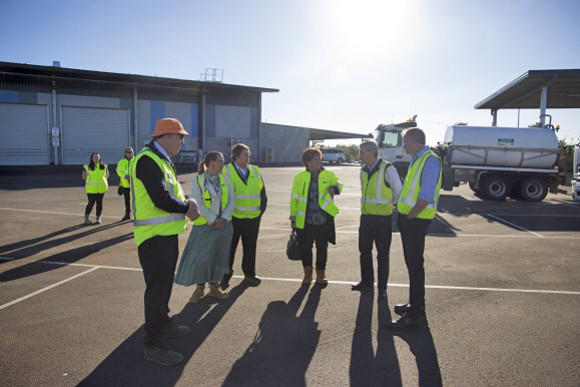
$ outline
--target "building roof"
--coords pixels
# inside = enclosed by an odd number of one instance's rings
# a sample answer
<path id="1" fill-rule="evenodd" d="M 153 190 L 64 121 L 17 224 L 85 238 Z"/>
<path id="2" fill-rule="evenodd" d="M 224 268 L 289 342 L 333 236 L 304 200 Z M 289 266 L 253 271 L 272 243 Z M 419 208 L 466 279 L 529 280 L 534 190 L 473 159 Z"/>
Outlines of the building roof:
<path id="1" fill-rule="evenodd" d="M 336 139 L 363 138 L 372 138 L 372 134 L 364 134 L 358 133 L 337 131 L 331 130 L 319 129 L 311 128 L 307 128 L 310 133 L 310 140 L 332 140 Z"/>
<path id="2" fill-rule="evenodd" d="M 530 70 L 496 92 L 475 105 L 475 109 L 490 109 L 494 110 L 503 109 L 523 109 L 540 108 L 540 97 L 542 87 L 548 86 L 547 99 L 547 108 L 580 108 L 580 69 L 556 69 L 554 70 Z"/>
<path id="3" fill-rule="evenodd" d="M 67 68 L 56 66 L 48 66 L 34 65 L 0 61 L 0 74 L 28 76 L 46 78 L 44 77 L 72 79 L 105 83 L 125 84 L 133 86 L 168 87 L 198 90 L 204 87 L 209 87 L 217 89 L 233 89 L 258 92 L 278 92 L 279 89 L 228 84 L 217 82 L 209 82 L 180 79 L 132 74 L 117 73 Z"/>

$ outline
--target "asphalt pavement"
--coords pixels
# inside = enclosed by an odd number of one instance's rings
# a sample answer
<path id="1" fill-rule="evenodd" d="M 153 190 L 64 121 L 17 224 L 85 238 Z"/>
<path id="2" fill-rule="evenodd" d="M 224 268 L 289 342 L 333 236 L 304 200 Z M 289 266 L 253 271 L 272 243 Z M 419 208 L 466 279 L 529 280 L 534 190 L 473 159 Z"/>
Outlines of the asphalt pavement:
<path id="1" fill-rule="evenodd" d="M 349 287 L 360 279 L 357 237 L 360 212 L 359 169 L 355 166 L 329 166 L 346 186 L 336 201 L 341 210 L 336 219 L 338 245 L 329 247 L 328 287 L 301 287 L 302 265 L 286 258 L 285 249 L 289 234 L 289 197 L 293 176 L 303 168 L 262 168 L 269 199 L 268 208 L 262 219 L 258 245 L 257 272 L 263 281 L 258 288 L 245 287 L 241 279 L 241 247 L 237 255 L 229 300 L 217 302 L 205 299 L 196 305 L 186 303 L 194 288 L 175 285 L 169 307 L 175 322 L 192 326 L 192 336 L 172 341 L 172 346 L 184 355 L 184 362 L 168 368 L 145 361 L 142 352 L 144 283 L 129 222 L 119 222 L 124 213 L 123 200 L 112 186 L 105 197 L 102 225 L 82 226 L 86 198 L 80 176 L 43 177 L 42 185 L 33 176 L 0 176 L 0 386 L 9 386 L 305 386 L 580 386 L 580 209 L 568 194 L 550 194 L 542 204 L 516 201 L 492 202 L 480 200 L 466 185 L 442 194 L 438 216 L 430 227 L 426 245 L 426 319 L 419 327 L 400 332 L 387 329 L 394 305 L 408 300 L 408 278 L 396 225 L 391 248 L 388 300 L 378 301 L 376 291 L 352 292 Z M 193 174 L 179 175 L 185 191 L 189 192 Z M 180 247 L 185 246 L 188 231 L 180 235 Z"/>

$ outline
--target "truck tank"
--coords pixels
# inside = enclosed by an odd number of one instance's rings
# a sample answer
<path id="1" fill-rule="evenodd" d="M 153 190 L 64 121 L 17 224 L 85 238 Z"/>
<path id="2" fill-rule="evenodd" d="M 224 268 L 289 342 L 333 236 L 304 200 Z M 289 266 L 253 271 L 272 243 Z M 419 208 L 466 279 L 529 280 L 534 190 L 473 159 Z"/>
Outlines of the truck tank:
<path id="1" fill-rule="evenodd" d="M 454 125 L 448 127 L 445 136 L 445 146 L 447 150 L 446 160 L 451 164 L 523 168 L 552 168 L 557 161 L 558 149 L 558 139 L 552 130 L 545 128 L 482 127 L 474 126 Z"/>

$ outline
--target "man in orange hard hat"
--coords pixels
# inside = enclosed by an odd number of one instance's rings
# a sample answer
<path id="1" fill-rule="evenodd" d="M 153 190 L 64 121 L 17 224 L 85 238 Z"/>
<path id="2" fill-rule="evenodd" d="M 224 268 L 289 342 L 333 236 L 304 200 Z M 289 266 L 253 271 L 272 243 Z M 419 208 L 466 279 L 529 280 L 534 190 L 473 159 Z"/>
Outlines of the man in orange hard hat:
<path id="1" fill-rule="evenodd" d="M 193 220 L 199 217 L 195 200 L 186 198 L 177 178 L 174 166 L 170 158 L 179 153 L 186 132 L 179 120 L 172 118 L 164 118 L 157 121 L 151 142 L 141 150 L 131 165 L 131 175 L 130 184 L 132 209 L 134 222 L 133 232 L 146 285 L 144 301 L 145 307 L 145 324 L 144 353 L 145 359 L 164 365 L 174 365 L 184 360 L 181 354 L 170 349 L 166 340 L 191 334 L 190 326 L 174 326 L 168 315 L 169 310 L 168 305 L 171 293 L 178 254 L 178 234 L 186 230 L 187 217 Z"/>

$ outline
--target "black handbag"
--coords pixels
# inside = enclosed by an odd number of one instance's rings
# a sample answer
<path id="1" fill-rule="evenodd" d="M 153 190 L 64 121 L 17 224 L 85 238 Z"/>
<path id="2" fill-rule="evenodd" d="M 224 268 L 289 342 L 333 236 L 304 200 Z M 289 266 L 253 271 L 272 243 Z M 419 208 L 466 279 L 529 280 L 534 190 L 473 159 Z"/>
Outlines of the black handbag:
<path id="1" fill-rule="evenodd" d="M 117 194 L 120 196 L 124 195 L 123 194 L 123 189 L 121 188 L 123 188 L 120 184 L 118 187 Z"/>
<path id="2" fill-rule="evenodd" d="M 287 243 L 286 252 L 288 258 L 293 261 L 300 261 L 301 259 L 301 255 L 297 237 L 296 229 L 293 229 L 291 233 L 290 237 Z"/>

